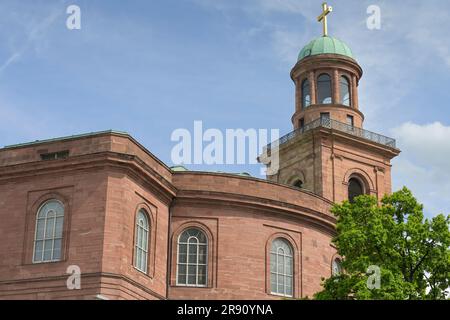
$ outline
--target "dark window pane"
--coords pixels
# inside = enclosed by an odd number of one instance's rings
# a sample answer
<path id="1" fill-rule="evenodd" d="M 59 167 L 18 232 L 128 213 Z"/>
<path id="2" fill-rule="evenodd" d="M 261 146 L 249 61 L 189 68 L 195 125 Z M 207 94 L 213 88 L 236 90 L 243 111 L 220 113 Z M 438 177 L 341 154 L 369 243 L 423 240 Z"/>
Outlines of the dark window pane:
<path id="1" fill-rule="evenodd" d="M 350 85 L 348 80 L 345 76 L 341 76 L 340 81 L 340 92 L 341 104 L 348 106 L 350 106 Z"/>
<path id="2" fill-rule="evenodd" d="M 47 220 L 46 225 L 45 237 L 46 239 L 50 239 L 53 238 L 54 219 L 55 218 L 51 218 Z"/>
<path id="3" fill-rule="evenodd" d="M 347 116 L 347 124 L 350 126 L 354 126 L 354 120 L 353 116 Z"/>
<path id="4" fill-rule="evenodd" d="M 207 256 L 206 254 L 202 254 L 200 255 L 199 256 L 199 264 L 206 264 L 207 262 Z"/>
<path id="5" fill-rule="evenodd" d="M 187 252 L 187 245 L 185 244 L 180 244 L 179 247 L 179 253 L 181 254 L 185 254 L 186 256 Z"/>
<path id="6" fill-rule="evenodd" d="M 310 86 L 309 81 L 306 79 L 305 79 L 302 84 L 302 104 L 303 108 L 304 108 L 308 107 L 311 103 Z"/>
<path id="7" fill-rule="evenodd" d="M 56 220 L 56 224 L 55 237 L 59 238 L 62 237 L 63 225 L 63 217 L 58 217 Z"/>
<path id="8" fill-rule="evenodd" d="M 179 256 L 179 263 L 187 263 L 187 255 L 185 254 L 180 253 Z"/>
<path id="9" fill-rule="evenodd" d="M 35 251 L 34 260 L 35 262 L 39 262 L 42 261 L 43 243 L 43 241 L 36 241 L 35 246 Z"/>
<path id="10" fill-rule="evenodd" d="M 186 243 L 188 241 L 189 235 L 187 231 L 186 231 L 182 233 L 179 239 L 179 242 L 182 243 Z"/>
<path id="11" fill-rule="evenodd" d="M 196 255 L 197 253 L 197 244 L 190 244 L 189 247 L 189 254 Z"/>
<path id="12" fill-rule="evenodd" d="M 189 273 L 188 278 L 188 283 L 186 283 L 190 285 L 194 285 L 198 284 L 196 282 L 196 277 L 195 273 L 194 275 L 190 275 Z"/>
<path id="13" fill-rule="evenodd" d="M 193 275 L 195 276 L 197 271 L 197 267 L 195 265 L 193 266 L 189 265 L 188 268 L 188 275 L 191 275 L 189 276 Z"/>
<path id="14" fill-rule="evenodd" d="M 199 285 L 206 285 L 207 273 L 207 267 L 205 266 L 199 266 L 198 269 L 198 279 Z"/>
<path id="15" fill-rule="evenodd" d="M 186 275 L 186 267 L 187 269 L 186 265 L 179 265 L 178 268 L 178 275 Z"/>
<path id="16" fill-rule="evenodd" d="M 323 74 L 318 77 L 317 83 L 318 97 L 318 103 L 321 104 L 331 104 L 332 102 L 332 92 L 331 77 L 327 74 Z"/>
<path id="17" fill-rule="evenodd" d="M 44 219 L 39 219 L 37 223 L 37 229 L 36 236 L 36 240 L 39 240 L 44 239 L 44 235 L 45 221 Z"/>
<path id="18" fill-rule="evenodd" d="M 293 186 L 299 189 L 302 189 L 303 187 L 303 181 L 299 180 L 297 180 L 294 184 Z"/>
<path id="19" fill-rule="evenodd" d="M 178 277 L 178 283 L 181 284 L 187 284 L 186 282 L 187 276 L 184 274 L 179 274 Z"/>
<path id="20" fill-rule="evenodd" d="M 359 180 L 353 178 L 349 180 L 348 191 L 348 197 L 350 202 L 353 203 L 355 198 L 359 196 L 364 194 L 363 186 L 362 185 Z"/>

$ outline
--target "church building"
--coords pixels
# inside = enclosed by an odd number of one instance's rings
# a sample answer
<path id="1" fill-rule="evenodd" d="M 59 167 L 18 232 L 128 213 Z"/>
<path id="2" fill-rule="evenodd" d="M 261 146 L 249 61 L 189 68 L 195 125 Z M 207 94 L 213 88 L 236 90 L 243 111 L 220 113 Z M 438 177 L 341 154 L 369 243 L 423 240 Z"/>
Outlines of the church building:
<path id="1" fill-rule="evenodd" d="M 327 35 L 326 20 L 331 8 L 325 5 L 320 19 L 324 25 L 324 35 L 313 40 L 302 49 L 290 75 L 295 85 L 295 105 L 292 118 L 293 131 L 278 140 L 279 170 L 262 180 L 246 175 L 191 171 L 181 167 L 168 167 L 128 133 L 107 131 L 8 146 L 0 150 L 0 299 L 161 299 L 278 299 L 311 297 L 321 289 L 322 279 L 340 272 L 340 259 L 331 240 L 336 234 L 336 219 L 330 211 L 332 205 L 362 194 L 370 194 L 380 199 L 391 192 L 391 160 L 399 154 L 395 140 L 363 129 L 365 119 L 358 102 L 358 88 L 363 72 L 349 47 L 343 42 Z M 269 160 L 262 154 L 258 161 L 268 164 Z M 273 145 L 266 146 L 269 154 Z"/>

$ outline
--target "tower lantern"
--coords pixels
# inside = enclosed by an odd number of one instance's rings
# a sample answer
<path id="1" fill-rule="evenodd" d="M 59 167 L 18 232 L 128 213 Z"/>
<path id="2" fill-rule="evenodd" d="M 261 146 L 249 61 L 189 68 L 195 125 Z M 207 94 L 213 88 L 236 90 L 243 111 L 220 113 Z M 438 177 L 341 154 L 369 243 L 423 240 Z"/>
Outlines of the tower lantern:
<path id="1" fill-rule="evenodd" d="M 360 110 L 358 98 L 358 86 L 363 73 L 349 46 L 342 41 L 328 35 L 327 17 L 334 9 L 324 2 L 322 6 L 323 12 L 316 20 L 323 23 L 323 35 L 312 40 L 300 51 L 297 62 L 290 73 L 295 85 L 295 108 L 292 120 L 294 131 L 280 139 L 279 152 L 279 169 L 276 174 L 266 177 L 270 180 L 308 190 L 336 202 L 353 198 L 361 193 L 376 195 L 380 200 L 383 195 L 391 192 L 391 159 L 400 153 L 394 139 L 375 133 L 363 129 L 364 115 Z M 261 158 L 261 162 L 266 163 L 267 159 Z"/>

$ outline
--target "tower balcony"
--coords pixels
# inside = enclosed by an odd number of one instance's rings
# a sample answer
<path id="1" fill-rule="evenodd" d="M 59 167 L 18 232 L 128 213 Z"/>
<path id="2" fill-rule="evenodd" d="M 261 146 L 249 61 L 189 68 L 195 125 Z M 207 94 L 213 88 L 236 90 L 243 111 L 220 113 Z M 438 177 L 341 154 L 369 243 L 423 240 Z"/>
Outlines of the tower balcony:
<path id="1" fill-rule="evenodd" d="M 392 138 L 382 135 L 360 128 L 341 122 L 329 118 L 323 117 L 325 118 L 319 118 L 313 121 L 306 124 L 301 128 L 295 130 L 289 133 L 282 137 L 278 140 L 267 145 L 267 150 L 270 150 L 273 145 L 277 143 L 281 145 L 295 138 L 300 135 L 317 128 L 322 128 L 334 130 L 377 143 L 381 145 L 395 149 L 397 149 L 396 144 L 396 140 Z"/>

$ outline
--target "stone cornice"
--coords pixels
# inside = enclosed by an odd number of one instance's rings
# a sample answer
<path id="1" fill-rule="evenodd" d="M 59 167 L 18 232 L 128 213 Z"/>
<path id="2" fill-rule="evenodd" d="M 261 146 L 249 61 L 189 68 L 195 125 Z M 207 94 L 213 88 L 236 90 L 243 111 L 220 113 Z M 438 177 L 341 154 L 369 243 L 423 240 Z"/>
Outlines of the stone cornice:
<path id="1" fill-rule="evenodd" d="M 238 193 L 230 193 L 201 190 L 180 190 L 175 200 L 174 205 L 181 204 L 187 204 L 197 206 L 202 205 L 211 206 L 211 204 L 243 208 L 260 213 L 271 214 L 280 214 L 294 220 L 306 222 L 314 227 L 334 236 L 335 230 L 336 218 L 330 214 L 325 214 L 307 207 L 297 205 L 286 202 L 269 199 Z"/>
<path id="2" fill-rule="evenodd" d="M 121 280 L 126 282 L 134 286 L 155 297 L 164 300 L 168 298 L 155 292 L 147 287 L 132 279 L 124 275 L 115 273 L 101 272 L 95 272 L 93 273 L 87 273 L 81 274 L 81 279 L 96 278 L 111 278 Z M 28 284 L 33 282 L 37 282 L 60 281 L 64 281 L 64 286 L 67 279 L 67 275 L 62 275 L 58 276 L 50 276 L 27 278 L 4 280 L 0 280 L 0 286 L 15 285 L 22 284 Z M 28 293 L 31 289 L 27 289 Z"/>
<path id="3" fill-rule="evenodd" d="M 142 160 L 137 156 L 112 152 L 102 152 L 98 153 L 76 156 L 61 160 L 49 161 L 40 161 L 2 167 L 0 167 L 0 182 L 33 177 L 41 175 L 84 170 L 91 170 L 106 167 L 114 167 L 124 169 L 138 177 L 157 186 L 161 196 L 170 202 L 176 194 L 177 190 L 172 183 L 163 177 L 157 172 L 150 167 Z"/>

